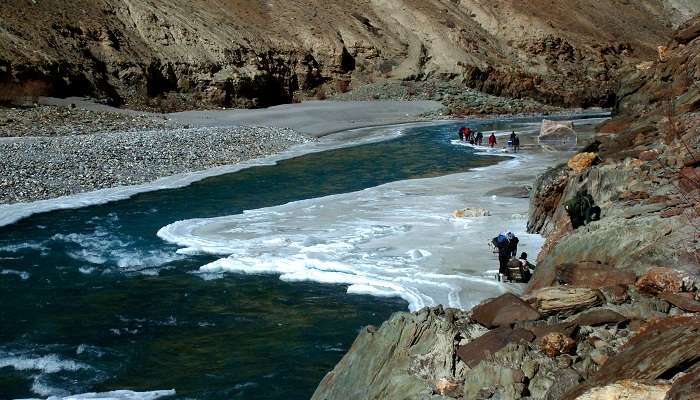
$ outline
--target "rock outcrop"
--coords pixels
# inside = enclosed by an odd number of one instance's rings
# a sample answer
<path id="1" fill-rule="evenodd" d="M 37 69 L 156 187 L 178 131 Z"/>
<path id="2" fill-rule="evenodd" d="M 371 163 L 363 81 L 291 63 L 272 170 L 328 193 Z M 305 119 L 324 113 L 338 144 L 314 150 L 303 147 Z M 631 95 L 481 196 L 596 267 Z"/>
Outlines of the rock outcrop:
<path id="1" fill-rule="evenodd" d="M 577 136 L 572 121 L 553 121 L 544 119 L 546 120 L 542 120 L 539 137 L 538 138 L 540 142 L 567 143 L 576 143 Z"/>
<path id="2" fill-rule="evenodd" d="M 369 394 L 361 398 L 480 399 L 627 399 L 697 399 L 700 380 L 700 269 L 698 240 L 700 183 L 695 177 L 700 165 L 700 67 L 699 18 L 683 26 L 664 52 L 663 61 L 654 61 L 624 84 L 619 91 L 618 116 L 603 126 L 595 144 L 585 150 L 595 152 L 602 162 L 579 171 L 560 165 L 537 180 L 531 200 L 529 228 L 548 237 L 529 290 L 519 299 L 510 294 L 486 301 L 469 312 L 435 309 L 396 316 L 375 333 L 386 343 L 378 348 L 362 333 L 351 350 L 319 386 L 314 399 L 344 399 Z M 604 211 L 601 219 L 573 230 L 562 204 L 581 189 L 586 189 Z M 374 361 L 398 350 L 399 357 Z M 449 381 L 449 391 L 442 390 Z"/>
<path id="3" fill-rule="evenodd" d="M 41 94 L 95 96 L 112 104 L 166 109 L 211 106 L 259 107 L 290 102 L 310 95 L 320 99 L 334 92 L 344 92 L 378 80 L 454 80 L 468 87 L 499 96 L 528 97 L 554 104 L 575 106 L 608 105 L 614 100 L 613 92 L 620 69 L 654 55 L 658 46 L 666 43 L 674 26 L 700 10 L 694 2 L 647 0 L 635 2 L 599 1 L 594 8 L 575 1 L 488 2 L 469 0 L 336 1 L 322 2 L 303 0 L 291 4 L 282 0 L 221 2 L 210 0 L 75 0 L 67 2 L 5 0 L 0 8 L 0 80 L 4 94 L 16 96 Z M 688 41 L 694 31 L 681 31 L 680 38 Z"/>

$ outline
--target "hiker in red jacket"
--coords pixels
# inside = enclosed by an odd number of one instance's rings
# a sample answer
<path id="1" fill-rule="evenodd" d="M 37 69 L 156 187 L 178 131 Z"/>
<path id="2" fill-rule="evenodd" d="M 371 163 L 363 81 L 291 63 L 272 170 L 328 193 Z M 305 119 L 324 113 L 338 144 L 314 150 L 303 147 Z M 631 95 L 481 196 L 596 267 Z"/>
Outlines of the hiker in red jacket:
<path id="1" fill-rule="evenodd" d="M 492 148 L 497 144 L 496 137 L 494 133 L 493 133 L 489 136 L 488 141 L 488 143 L 491 148 Z"/>

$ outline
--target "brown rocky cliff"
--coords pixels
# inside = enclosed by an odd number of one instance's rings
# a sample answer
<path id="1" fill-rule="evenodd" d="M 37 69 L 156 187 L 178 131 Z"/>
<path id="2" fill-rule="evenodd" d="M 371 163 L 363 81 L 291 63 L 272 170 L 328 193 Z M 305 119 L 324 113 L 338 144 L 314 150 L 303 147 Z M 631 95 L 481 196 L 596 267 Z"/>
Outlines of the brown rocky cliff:
<path id="1" fill-rule="evenodd" d="M 672 26 L 689 14 L 700 12 L 700 4 L 655 0 L 624 2 L 609 0 L 592 3 L 580 0 L 552 1 L 412 0 L 357 0 L 322 2 L 314 0 L 281 1 L 159 0 L 76 0 L 71 2 L 7 0 L 0 7 L 0 81 L 5 85 L 22 85 L 32 81 L 43 82 L 47 93 L 57 95 L 93 95 L 118 104 L 143 105 L 151 99 L 169 95 L 177 106 L 197 105 L 258 106 L 290 102 L 295 95 L 347 89 L 381 79 L 459 79 L 466 85 L 493 94 L 518 97 L 527 96 L 553 103 L 569 105 L 609 104 L 620 67 L 649 57 L 672 35 Z"/>
<path id="2" fill-rule="evenodd" d="M 548 236 L 529 293 L 519 298 L 510 294 L 487 300 L 468 312 L 436 307 L 413 314 L 397 313 L 381 327 L 362 332 L 348 353 L 320 384 L 312 398 L 326 400 L 352 398 L 383 399 L 419 398 L 430 399 L 563 399 L 578 400 L 634 398 L 662 400 L 697 399 L 700 368 L 700 275 L 698 259 L 700 179 L 699 84 L 700 18 L 681 27 L 681 40 L 669 44 L 663 61 L 643 65 L 620 88 L 619 114 L 601 127 L 596 143 L 587 148 L 603 161 L 577 173 L 564 165 L 553 169 L 538 180 L 531 202 L 529 228 Z M 561 203 L 585 187 L 603 211 L 601 220 L 573 230 Z"/>
<path id="3" fill-rule="evenodd" d="M 700 92 L 700 33 L 693 38 L 687 33 L 683 43 L 675 41 L 669 44 L 665 60 L 639 66 L 621 85 L 616 117 L 600 127 L 598 153 L 603 162 L 577 174 L 565 165 L 552 170 L 538 181 L 531 203 L 529 230 L 547 235 L 547 241 L 539 259 L 541 263 L 530 286 L 534 289 L 554 284 L 560 265 L 587 262 L 601 263 L 617 269 L 633 271 L 640 274 L 655 266 L 664 266 L 694 275 L 700 274 L 699 244 L 700 220 L 698 212 L 700 208 Z M 603 210 L 601 220 L 573 231 L 563 203 L 581 189 L 587 190 Z M 696 18 L 681 28 L 680 32 L 692 32 L 700 23 L 700 18 Z"/>

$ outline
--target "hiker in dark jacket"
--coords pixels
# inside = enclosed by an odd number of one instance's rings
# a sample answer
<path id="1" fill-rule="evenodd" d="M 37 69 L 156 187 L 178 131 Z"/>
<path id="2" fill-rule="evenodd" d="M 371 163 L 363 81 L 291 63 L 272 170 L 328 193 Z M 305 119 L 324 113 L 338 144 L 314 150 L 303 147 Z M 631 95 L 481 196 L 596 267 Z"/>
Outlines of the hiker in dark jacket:
<path id="1" fill-rule="evenodd" d="M 499 267 L 499 281 L 501 275 L 507 276 L 508 272 L 508 268 L 507 265 L 510 259 L 510 248 L 506 234 L 502 233 L 492 239 L 492 243 L 498 251 Z"/>
<path id="2" fill-rule="evenodd" d="M 519 150 L 520 144 L 520 140 L 518 135 L 515 135 L 512 140 L 514 141 L 512 142 L 514 151 L 516 154 Z"/>
<path id="3" fill-rule="evenodd" d="M 476 144 L 480 146 L 482 145 L 483 137 L 483 135 L 481 131 L 478 131 L 476 135 Z"/>
<path id="4" fill-rule="evenodd" d="M 519 240 L 512 232 L 508 232 L 506 236 L 508 240 L 508 242 L 509 258 L 516 257 L 517 255 L 517 251 Z"/>
<path id="5" fill-rule="evenodd" d="M 564 203 L 566 211 L 570 218 L 573 229 L 577 229 L 579 227 L 590 223 L 590 222 L 599 220 L 601 216 L 601 208 L 595 205 L 593 198 L 584 188 L 575 194 L 575 196 Z"/>

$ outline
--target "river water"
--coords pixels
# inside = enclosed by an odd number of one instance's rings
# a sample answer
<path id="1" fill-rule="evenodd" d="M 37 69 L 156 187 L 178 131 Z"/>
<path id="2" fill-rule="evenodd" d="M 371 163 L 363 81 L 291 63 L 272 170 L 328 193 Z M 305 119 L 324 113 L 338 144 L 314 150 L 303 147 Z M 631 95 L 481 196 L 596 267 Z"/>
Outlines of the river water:
<path id="1" fill-rule="evenodd" d="M 381 323 L 393 312 L 440 303 L 465 308 L 504 289 L 486 278 L 494 266 L 469 255 L 478 248 L 461 249 L 457 232 L 480 228 L 450 217 L 449 210 L 470 200 L 472 186 L 489 181 L 488 167 L 507 158 L 452 144 L 458 124 L 448 123 L 395 129 L 402 133 L 390 140 L 315 153 L 206 179 L 183 188 L 143 193 L 129 199 L 101 205 L 37 214 L 0 229 L 0 399 L 58 396 L 95 391 L 176 389 L 178 399 L 308 399 L 319 381 L 344 354 L 363 325 Z M 483 120 L 469 124 L 484 130 L 533 130 L 533 120 Z M 524 203 L 502 202 L 505 215 Z M 512 225 L 523 228 L 523 215 L 515 216 Z M 540 244 L 531 237 L 530 246 L 533 251 Z M 505 227 L 486 225 L 495 232 Z M 481 196 L 479 202 L 494 201 Z"/>

